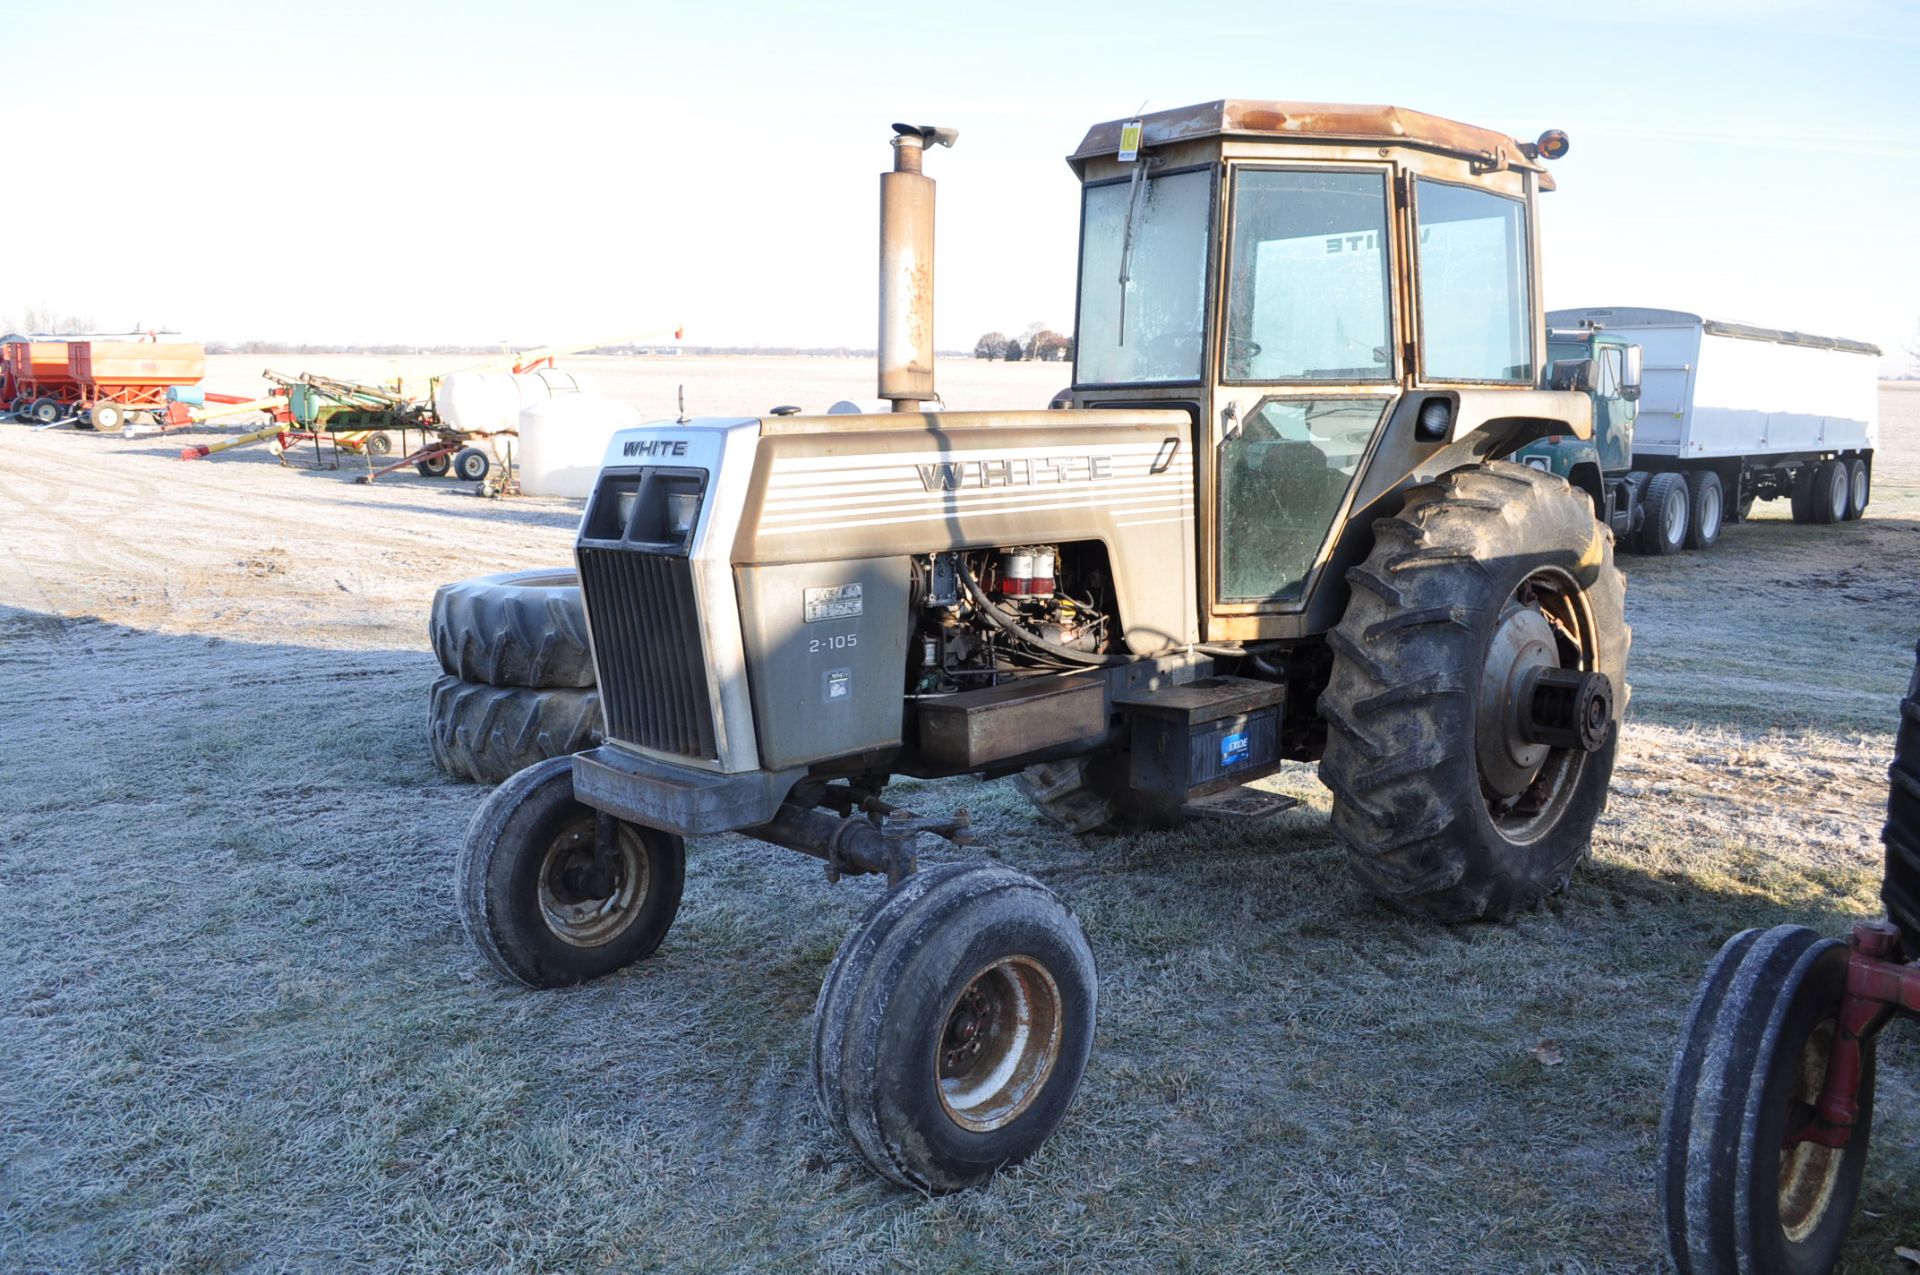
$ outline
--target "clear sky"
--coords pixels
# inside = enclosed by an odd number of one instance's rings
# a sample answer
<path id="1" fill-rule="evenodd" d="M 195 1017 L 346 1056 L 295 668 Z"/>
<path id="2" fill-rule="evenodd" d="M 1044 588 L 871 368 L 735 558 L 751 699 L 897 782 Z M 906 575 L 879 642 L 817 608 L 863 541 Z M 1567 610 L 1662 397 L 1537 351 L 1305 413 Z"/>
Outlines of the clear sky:
<path id="1" fill-rule="evenodd" d="M 1915 338 L 1920 302 L 1920 9 L 1916 0 L 1616 0 L 1585 5 L 1353 3 L 1075 4 L 492 3 L 0 0 L 7 80 L 8 197 L 0 205 L 0 317 L 39 303 L 115 326 L 167 324 L 204 339 L 461 342 L 615 340 L 683 323 L 693 344 L 873 344 L 877 173 L 888 165 L 891 120 L 957 126 L 961 143 L 928 159 L 940 185 L 937 331 L 941 347 L 969 347 L 983 330 L 1072 325 L 1077 192 L 1063 158 L 1091 122 L 1221 97 L 1398 104 L 1533 138 L 1552 125 L 1573 138 L 1542 207 L 1546 296 L 1549 305 L 1648 304 L 1874 341 L 1892 352 Z M 23 169 L 26 139 L 46 162 Z"/>

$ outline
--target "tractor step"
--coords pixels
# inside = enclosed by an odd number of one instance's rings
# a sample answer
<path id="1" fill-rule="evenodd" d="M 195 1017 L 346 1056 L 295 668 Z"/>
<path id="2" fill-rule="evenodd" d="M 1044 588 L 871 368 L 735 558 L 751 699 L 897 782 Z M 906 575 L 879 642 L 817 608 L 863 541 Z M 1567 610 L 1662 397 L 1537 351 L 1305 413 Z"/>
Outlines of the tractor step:
<path id="1" fill-rule="evenodd" d="M 1245 821 L 1267 818 L 1300 804 L 1298 799 L 1281 794 L 1238 786 L 1185 803 L 1181 813 L 1188 818 Z"/>

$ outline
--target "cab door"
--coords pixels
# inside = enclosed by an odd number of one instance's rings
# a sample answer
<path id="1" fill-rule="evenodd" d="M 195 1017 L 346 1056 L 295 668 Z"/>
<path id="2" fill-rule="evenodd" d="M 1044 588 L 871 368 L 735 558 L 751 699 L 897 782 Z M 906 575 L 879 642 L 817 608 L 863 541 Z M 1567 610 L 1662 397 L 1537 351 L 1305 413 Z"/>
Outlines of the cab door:
<path id="1" fill-rule="evenodd" d="M 1226 211 L 1228 234 L 1219 292 L 1217 392 L 1205 427 L 1211 528 L 1201 573 L 1208 591 L 1207 636 L 1218 641 L 1278 635 L 1274 619 L 1303 610 L 1383 418 L 1397 391 L 1400 369 L 1392 284 L 1396 254 L 1392 164 L 1348 164 L 1318 166 L 1241 163 L 1228 167 Z"/>

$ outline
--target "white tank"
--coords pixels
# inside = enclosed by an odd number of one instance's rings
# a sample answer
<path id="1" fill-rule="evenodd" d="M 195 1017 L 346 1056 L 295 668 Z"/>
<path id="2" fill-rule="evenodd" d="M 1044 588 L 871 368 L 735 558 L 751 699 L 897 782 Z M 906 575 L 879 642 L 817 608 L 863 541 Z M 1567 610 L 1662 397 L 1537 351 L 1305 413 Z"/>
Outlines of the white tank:
<path id="1" fill-rule="evenodd" d="M 559 396 L 584 392 L 587 388 L 580 378 L 569 372 L 546 370 L 525 373 L 457 372 L 440 380 L 436 390 L 436 403 L 441 420 L 462 432 L 487 433 L 515 429 L 525 407 Z"/>
<path id="2" fill-rule="evenodd" d="M 576 393 L 530 404 L 519 415 L 518 474 L 522 492 L 529 495 L 584 497 L 590 495 L 611 438 L 617 431 L 641 424 L 639 410 L 625 403 L 588 393 Z"/>

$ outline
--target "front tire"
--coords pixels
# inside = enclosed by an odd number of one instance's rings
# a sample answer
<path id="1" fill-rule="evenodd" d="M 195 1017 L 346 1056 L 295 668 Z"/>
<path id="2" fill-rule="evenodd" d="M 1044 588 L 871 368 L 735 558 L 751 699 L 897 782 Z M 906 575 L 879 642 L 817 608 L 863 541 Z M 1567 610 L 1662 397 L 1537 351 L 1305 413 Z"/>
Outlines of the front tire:
<path id="1" fill-rule="evenodd" d="M 1097 973 L 1083 931 L 1070 909 L 1039 881 L 998 865 L 952 864 L 919 871 L 888 893 L 842 946 L 828 970 L 815 1008 L 813 1068 L 817 1099 L 829 1123 L 884 1177 L 919 1191 L 941 1192 L 964 1189 L 1033 1154 L 1058 1126 L 1074 1098 L 1091 1049 L 1097 1009 Z"/>
<path id="2" fill-rule="evenodd" d="M 615 820 L 615 843 L 603 860 L 596 857 L 596 811 L 574 799 L 571 758 L 560 757 L 525 769 L 495 790 L 472 818 L 458 863 L 460 919 L 470 941 L 502 975 L 533 988 L 578 984 L 624 967 L 654 952 L 669 930 L 680 903 L 684 880 L 684 844 L 680 837 Z"/>
<path id="3" fill-rule="evenodd" d="M 1381 898 L 1404 910 L 1446 922 L 1506 918 L 1564 888 L 1604 805 L 1628 691 L 1625 679 L 1630 633 L 1624 620 L 1624 583 L 1613 562 L 1612 534 L 1593 519 L 1590 504 L 1562 479 L 1518 465 L 1496 462 L 1460 470 L 1410 490 L 1400 515 L 1375 523 L 1375 549 L 1347 578 L 1354 587 L 1346 614 L 1329 636 L 1335 665 L 1319 706 L 1330 730 L 1319 773 L 1334 795 L 1333 824 L 1357 876 Z M 1517 690 L 1533 668 L 1548 665 L 1607 675 L 1615 698 L 1605 741 L 1595 752 L 1526 743 L 1514 738 Z"/>
<path id="4" fill-rule="evenodd" d="M 105 433 L 117 432 L 124 427 L 126 419 L 125 409 L 113 402 L 99 402 L 90 409 L 88 416 L 89 423 L 96 432 Z"/>

